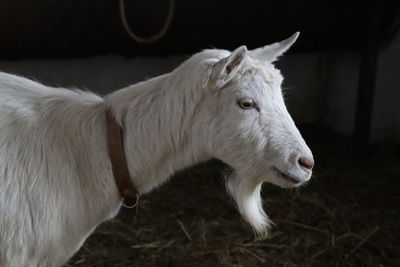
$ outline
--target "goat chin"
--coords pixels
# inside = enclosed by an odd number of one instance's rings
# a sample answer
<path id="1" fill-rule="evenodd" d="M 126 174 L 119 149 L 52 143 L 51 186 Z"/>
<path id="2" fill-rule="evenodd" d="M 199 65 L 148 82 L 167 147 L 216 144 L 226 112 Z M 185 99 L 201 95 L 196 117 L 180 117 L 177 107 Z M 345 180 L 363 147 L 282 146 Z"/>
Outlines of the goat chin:
<path id="1" fill-rule="evenodd" d="M 270 227 L 271 223 L 268 217 L 264 211 L 261 198 L 261 194 L 262 182 L 258 179 L 251 179 L 243 177 L 239 177 L 236 173 L 232 173 L 227 177 L 226 182 L 226 186 L 228 191 L 231 195 L 235 201 L 239 211 L 243 217 L 245 221 L 249 223 L 252 227 L 254 231 L 257 238 L 260 239 L 266 238 Z"/>

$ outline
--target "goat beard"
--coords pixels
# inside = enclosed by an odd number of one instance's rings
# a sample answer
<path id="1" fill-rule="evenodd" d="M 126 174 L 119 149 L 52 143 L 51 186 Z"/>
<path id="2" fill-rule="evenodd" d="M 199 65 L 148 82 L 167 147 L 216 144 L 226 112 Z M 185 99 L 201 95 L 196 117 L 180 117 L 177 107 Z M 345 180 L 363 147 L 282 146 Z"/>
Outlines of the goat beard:
<path id="1" fill-rule="evenodd" d="M 270 227 L 271 223 L 268 217 L 264 212 L 261 198 L 261 194 L 262 182 L 258 179 L 251 179 L 240 177 L 234 172 L 227 177 L 226 182 L 226 186 L 228 191 L 232 197 L 235 201 L 238 209 L 244 220 L 250 224 L 254 231 L 257 238 L 262 239 L 267 237 L 268 231 Z"/>

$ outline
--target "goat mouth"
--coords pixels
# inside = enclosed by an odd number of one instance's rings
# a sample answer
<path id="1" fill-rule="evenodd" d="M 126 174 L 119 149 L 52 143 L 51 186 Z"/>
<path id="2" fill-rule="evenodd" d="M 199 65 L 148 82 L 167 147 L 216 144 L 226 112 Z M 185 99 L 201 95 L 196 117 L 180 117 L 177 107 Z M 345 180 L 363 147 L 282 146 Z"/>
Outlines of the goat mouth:
<path id="1" fill-rule="evenodd" d="M 275 167 L 273 167 L 273 169 L 279 178 L 283 179 L 291 183 L 296 184 L 297 184 L 301 183 L 301 181 L 295 178 L 284 173 L 277 168 Z"/>

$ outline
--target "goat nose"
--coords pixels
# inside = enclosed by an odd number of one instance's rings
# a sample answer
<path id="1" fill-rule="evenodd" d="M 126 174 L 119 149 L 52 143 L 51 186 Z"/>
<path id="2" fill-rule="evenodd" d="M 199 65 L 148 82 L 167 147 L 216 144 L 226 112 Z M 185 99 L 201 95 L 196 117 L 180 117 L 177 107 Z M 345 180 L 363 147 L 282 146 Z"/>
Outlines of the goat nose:
<path id="1" fill-rule="evenodd" d="M 313 158 L 306 157 L 303 157 L 299 158 L 298 162 L 300 166 L 310 171 L 312 170 L 314 166 L 314 162 Z"/>

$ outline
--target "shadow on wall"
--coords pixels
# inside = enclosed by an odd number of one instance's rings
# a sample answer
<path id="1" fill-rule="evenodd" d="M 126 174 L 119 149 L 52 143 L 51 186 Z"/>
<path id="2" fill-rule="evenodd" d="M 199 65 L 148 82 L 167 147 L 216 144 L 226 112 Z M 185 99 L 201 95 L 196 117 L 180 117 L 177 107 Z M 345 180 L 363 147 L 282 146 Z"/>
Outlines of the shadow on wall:
<path id="1" fill-rule="evenodd" d="M 73 87 L 92 91 L 104 95 L 116 90 L 134 83 L 160 75 L 170 71 L 180 65 L 186 58 L 185 56 L 173 56 L 162 58 L 139 58 L 127 59 L 123 57 L 115 55 L 116 56 L 102 56 L 89 58 L 75 59 L 47 60 L 35 60 L 11 61 L 0 61 L 0 70 L 6 72 L 24 76 L 38 81 L 47 85 L 59 87 Z"/>

